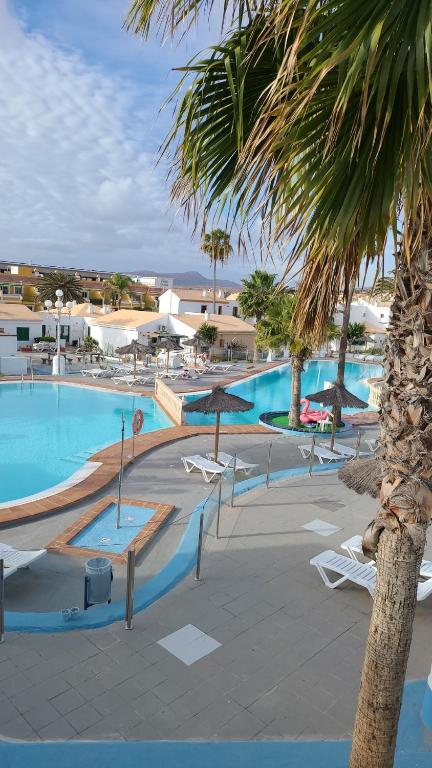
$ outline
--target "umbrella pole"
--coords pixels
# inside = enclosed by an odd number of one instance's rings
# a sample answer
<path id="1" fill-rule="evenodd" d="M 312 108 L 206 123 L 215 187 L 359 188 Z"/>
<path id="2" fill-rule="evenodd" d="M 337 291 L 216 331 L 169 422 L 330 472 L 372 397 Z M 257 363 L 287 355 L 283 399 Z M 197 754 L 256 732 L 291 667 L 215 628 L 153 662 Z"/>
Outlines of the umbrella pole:
<path id="1" fill-rule="evenodd" d="M 166 353 L 167 351 L 166 362 L 166 370 L 168 373 L 169 367 L 169 351 L 167 348 Z"/>
<path id="2" fill-rule="evenodd" d="M 333 408 L 333 413 L 332 426 L 331 439 L 330 446 L 330 450 L 333 450 L 335 437 L 336 427 L 336 409 L 334 405 Z"/>
<path id="3" fill-rule="evenodd" d="M 311 478 L 312 474 L 312 469 L 314 461 L 315 451 L 315 446 L 316 436 L 314 432 L 312 439 L 311 450 L 309 456 L 309 475 Z"/>
<path id="4" fill-rule="evenodd" d="M 217 462 L 218 460 L 219 443 L 220 421 L 220 412 L 217 412 L 216 417 L 215 437 L 214 454 L 214 461 Z"/>
<path id="5" fill-rule="evenodd" d="M 135 350 L 133 357 L 134 361 L 134 365 L 133 372 L 134 380 L 136 377 L 136 369 L 137 357 L 137 353 Z"/>
<path id="6" fill-rule="evenodd" d="M 118 493 L 117 506 L 116 525 L 116 529 L 120 529 L 121 503 L 122 482 L 123 474 L 123 462 L 124 446 L 125 424 L 124 412 L 122 412 L 122 419 L 121 442 L 120 467 L 119 475 L 118 480 Z"/>

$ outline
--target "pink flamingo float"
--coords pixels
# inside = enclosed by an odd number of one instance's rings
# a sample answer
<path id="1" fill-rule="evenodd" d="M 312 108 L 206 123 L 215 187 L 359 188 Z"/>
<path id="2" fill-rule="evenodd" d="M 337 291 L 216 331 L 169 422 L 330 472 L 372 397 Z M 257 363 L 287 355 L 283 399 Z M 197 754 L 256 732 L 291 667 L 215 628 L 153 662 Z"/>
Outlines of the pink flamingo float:
<path id="1" fill-rule="evenodd" d="M 309 410 L 310 406 L 310 402 L 307 398 L 303 398 L 299 401 L 305 405 L 300 415 L 300 420 L 303 424 L 316 423 L 323 420 L 329 418 L 331 414 L 327 411 L 313 410 Z"/>

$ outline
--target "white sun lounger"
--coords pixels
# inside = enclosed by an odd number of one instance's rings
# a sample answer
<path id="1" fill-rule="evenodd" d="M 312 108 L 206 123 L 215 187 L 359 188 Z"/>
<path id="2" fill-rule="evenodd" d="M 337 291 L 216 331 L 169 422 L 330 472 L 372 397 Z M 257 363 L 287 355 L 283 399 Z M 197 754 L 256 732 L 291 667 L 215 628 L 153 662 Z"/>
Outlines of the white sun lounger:
<path id="1" fill-rule="evenodd" d="M 135 377 L 132 375 L 125 376 L 116 376 L 111 380 L 116 384 L 125 384 L 131 387 L 135 385 L 139 385 L 154 384 L 154 375 L 150 375 L 146 376 L 138 375 Z"/>
<path id="2" fill-rule="evenodd" d="M 379 446 L 378 440 L 376 438 L 372 439 L 366 439 L 365 441 L 368 446 L 369 447 L 371 452 L 375 452 L 378 450 Z"/>
<path id="3" fill-rule="evenodd" d="M 4 559 L 4 565 L 5 569 L 17 571 L 15 570 L 28 567 L 37 560 L 46 555 L 47 551 L 46 549 L 38 550 L 18 550 L 6 544 L 0 543 L 0 559 Z M 10 573 L 6 575 L 11 575 Z"/>
<path id="4" fill-rule="evenodd" d="M 93 378 L 109 378 L 113 376 L 115 372 L 110 369 L 95 368 L 93 369 L 84 369 L 80 371 L 83 377 L 90 376 Z"/>
<path id="5" fill-rule="evenodd" d="M 192 472 L 195 469 L 202 472 L 205 482 L 208 483 L 212 481 L 216 475 L 220 475 L 225 471 L 225 467 L 199 455 L 190 455 L 192 456 L 181 457 L 185 468 L 188 473 Z"/>
<path id="6" fill-rule="evenodd" d="M 353 457 L 353 458 L 357 456 L 356 450 L 353 448 L 337 442 L 334 442 L 333 451 L 349 458 Z M 360 457 L 368 456 L 371 453 L 365 452 L 360 451 L 358 455 Z M 320 443 L 320 446 L 326 447 L 327 443 Z"/>
<path id="7" fill-rule="evenodd" d="M 235 466 L 236 470 L 241 471 L 248 473 L 259 466 L 258 464 L 250 463 L 245 462 L 238 457 L 236 457 L 235 462 Z M 224 466 L 225 468 L 230 467 L 234 467 L 234 457 L 227 453 L 220 451 L 218 453 L 218 462 Z M 206 454 L 207 458 L 214 461 L 214 453 L 212 452 Z"/>
<path id="8" fill-rule="evenodd" d="M 342 461 L 347 459 L 348 457 L 341 454 L 335 453 L 326 448 L 315 445 L 314 450 L 314 456 L 319 459 L 320 464 L 324 464 L 325 462 L 329 462 Z M 301 454 L 304 459 L 308 458 L 311 454 L 312 446 L 311 444 L 305 445 L 298 446 Z"/>
<path id="9" fill-rule="evenodd" d="M 354 535 L 353 537 L 341 543 L 341 549 L 347 552 L 351 559 L 358 561 L 358 555 L 363 555 L 362 542 L 362 535 Z M 432 578 L 432 561 L 426 560 L 422 560 L 420 568 L 420 576 L 424 578 Z M 372 562 L 374 566 L 374 561 L 372 561 Z"/>
<path id="10" fill-rule="evenodd" d="M 231 364 L 227 363 L 228 364 L 220 363 L 216 363 L 214 364 L 209 364 L 206 369 L 207 372 L 212 373 L 217 373 L 219 372 L 226 373 L 237 366 L 233 365 L 235 364 Z"/>
<path id="11" fill-rule="evenodd" d="M 366 588 L 372 596 L 375 587 L 377 574 L 375 567 L 369 564 L 364 564 L 350 558 L 338 554 L 331 550 L 326 550 L 310 560 L 310 564 L 316 567 L 322 578 L 325 585 L 332 589 L 336 588 L 346 581 L 350 581 L 358 585 Z M 417 591 L 417 600 L 421 601 L 427 598 L 432 592 L 432 578 L 418 584 Z M 340 576 L 334 581 L 330 581 L 327 571 Z"/>

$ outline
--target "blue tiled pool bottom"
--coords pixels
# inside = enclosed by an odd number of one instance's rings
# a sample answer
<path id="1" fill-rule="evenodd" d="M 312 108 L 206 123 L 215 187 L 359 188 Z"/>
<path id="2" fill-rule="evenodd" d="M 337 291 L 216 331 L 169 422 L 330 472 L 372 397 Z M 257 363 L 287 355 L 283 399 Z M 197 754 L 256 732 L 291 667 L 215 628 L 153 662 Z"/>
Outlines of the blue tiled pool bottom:
<path id="1" fill-rule="evenodd" d="M 111 503 L 91 522 L 69 541 L 67 545 L 103 552 L 120 554 L 127 548 L 132 541 L 155 514 L 155 508 L 121 504 L 120 528 L 116 530 L 117 504 Z"/>

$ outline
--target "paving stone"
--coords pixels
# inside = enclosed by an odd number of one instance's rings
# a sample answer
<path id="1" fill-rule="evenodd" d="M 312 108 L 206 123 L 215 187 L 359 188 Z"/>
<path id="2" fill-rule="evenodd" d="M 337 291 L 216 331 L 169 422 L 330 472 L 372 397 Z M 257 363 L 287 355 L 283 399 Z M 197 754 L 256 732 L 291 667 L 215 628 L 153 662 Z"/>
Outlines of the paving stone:
<path id="1" fill-rule="evenodd" d="M 18 709 L 9 700 L 5 699 L 0 702 L 0 734 L 2 731 L 3 725 L 11 720 L 16 718 L 19 714 Z"/>
<path id="2" fill-rule="evenodd" d="M 30 725 L 21 715 L 19 715 L 5 722 L 1 719 L 0 728 L 0 737 L 6 739 L 13 739 L 38 741 L 39 737 L 35 730 Z"/>
<path id="3" fill-rule="evenodd" d="M 86 701 L 90 701 L 102 694 L 106 692 L 107 689 L 99 679 L 95 677 L 85 681 L 78 684 L 78 689 L 80 694 Z"/>
<path id="4" fill-rule="evenodd" d="M 58 711 L 48 702 L 43 702 L 29 710 L 25 714 L 25 718 L 34 730 L 38 732 L 42 728 L 57 719 L 59 715 Z"/>
<path id="5" fill-rule="evenodd" d="M 61 717 L 39 730 L 39 735 L 41 739 L 45 741 L 57 740 L 64 741 L 76 737 L 76 731 L 65 718 Z"/>
<path id="6" fill-rule="evenodd" d="M 78 734 L 81 733 L 92 726 L 100 720 L 101 720 L 101 715 L 94 707 L 87 703 L 69 713 L 66 718 Z"/>
<path id="7" fill-rule="evenodd" d="M 227 723 L 221 726 L 221 727 L 217 732 L 217 736 L 224 739 L 251 739 L 257 736 L 265 728 L 266 724 L 251 713 L 245 710 L 235 716 Z"/>
<path id="8" fill-rule="evenodd" d="M 32 684 L 28 677 L 18 671 L 16 674 L 1 681 L 0 684 L 0 688 L 5 695 L 9 697 L 19 693 L 32 687 Z"/>
<path id="9" fill-rule="evenodd" d="M 65 715 L 85 703 L 85 698 L 75 689 L 70 689 L 51 699 L 51 702 L 61 715 Z"/>
<path id="10" fill-rule="evenodd" d="M 161 700 L 153 692 L 149 691 L 143 695 L 139 698 L 134 701 L 133 704 L 134 709 L 139 713 L 142 718 L 146 718 L 150 715 L 160 710 L 162 706 Z M 181 698 L 176 701 L 180 702 Z"/>

